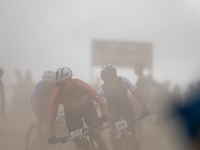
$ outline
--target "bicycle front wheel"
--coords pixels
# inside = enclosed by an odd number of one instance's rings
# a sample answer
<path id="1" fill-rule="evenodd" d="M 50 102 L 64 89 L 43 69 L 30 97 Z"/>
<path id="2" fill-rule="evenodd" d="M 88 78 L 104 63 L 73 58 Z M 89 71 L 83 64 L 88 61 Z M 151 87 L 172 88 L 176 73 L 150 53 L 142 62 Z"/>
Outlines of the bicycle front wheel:
<path id="1" fill-rule="evenodd" d="M 35 124 L 31 124 L 28 129 L 26 133 L 25 140 L 25 150 L 39 150 L 39 144 L 37 136 L 37 123 L 33 123 Z"/>
<path id="2" fill-rule="evenodd" d="M 132 142 L 129 137 L 125 137 L 121 139 L 122 141 L 121 140 L 122 144 L 122 150 L 134 150 L 134 148 L 132 144 Z"/>

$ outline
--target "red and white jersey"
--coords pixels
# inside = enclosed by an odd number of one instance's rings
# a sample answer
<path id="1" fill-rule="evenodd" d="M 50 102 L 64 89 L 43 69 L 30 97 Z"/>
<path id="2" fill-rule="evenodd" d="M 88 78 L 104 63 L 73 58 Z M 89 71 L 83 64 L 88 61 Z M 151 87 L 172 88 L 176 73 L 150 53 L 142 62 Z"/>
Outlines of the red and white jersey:
<path id="1" fill-rule="evenodd" d="M 68 94 L 67 95 L 63 94 L 63 95 L 59 93 L 59 88 L 57 87 L 52 94 L 51 98 L 51 102 L 49 118 L 52 119 L 56 119 L 58 108 L 59 104 L 63 104 L 65 108 L 66 108 L 70 111 L 77 111 L 82 108 L 83 108 L 86 103 L 90 100 L 96 100 L 101 97 L 100 96 L 95 90 L 82 80 L 74 78 L 73 80 L 73 84 L 72 91 Z"/>

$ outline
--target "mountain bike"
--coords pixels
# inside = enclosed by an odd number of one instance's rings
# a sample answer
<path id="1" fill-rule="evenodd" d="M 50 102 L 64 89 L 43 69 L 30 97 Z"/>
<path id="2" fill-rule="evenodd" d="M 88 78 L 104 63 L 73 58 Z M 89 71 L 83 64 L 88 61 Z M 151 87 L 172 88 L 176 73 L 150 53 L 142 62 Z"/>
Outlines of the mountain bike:
<path id="1" fill-rule="evenodd" d="M 141 118 L 137 118 L 139 117 L 128 120 L 124 120 L 123 118 L 120 118 L 120 120 L 112 124 L 106 125 L 101 127 L 100 130 L 102 131 L 107 128 L 112 128 L 110 127 L 116 126 L 117 130 L 117 139 L 119 139 L 120 147 L 121 145 L 120 149 L 123 150 L 135 150 L 134 144 L 132 139 L 131 137 L 131 133 L 132 132 L 128 131 L 128 122 L 135 122 L 143 119 Z"/>
<path id="2" fill-rule="evenodd" d="M 39 144 L 40 139 L 38 139 L 37 127 L 37 123 L 32 123 L 28 128 L 25 137 L 25 150 L 40 150 L 40 142 Z M 64 116 L 64 113 L 58 113 L 58 115 L 56 119 L 56 135 L 59 136 L 63 136 L 67 129 Z M 56 147 L 47 143 L 48 131 L 47 127 L 48 123 L 48 120 L 46 119 L 44 119 L 43 124 L 43 128 L 45 139 L 44 144 L 46 144 L 47 149 L 51 149 L 62 150 L 64 149 L 62 145 L 59 145 Z"/>
<path id="3" fill-rule="evenodd" d="M 79 139 L 80 141 L 78 145 L 77 146 L 77 150 L 98 150 L 98 147 L 95 147 L 94 141 L 90 134 L 91 133 L 89 132 L 97 127 L 101 126 L 99 125 L 105 122 L 104 120 L 101 120 L 101 118 L 102 117 L 98 118 L 99 120 L 95 122 L 90 126 L 86 128 L 82 128 L 77 130 L 70 133 L 70 135 L 65 136 L 61 137 L 58 139 L 58 143 L 62 143 L 63 144 L 67 142 L 67 141 L 76 140 L 74 139 Z"/>

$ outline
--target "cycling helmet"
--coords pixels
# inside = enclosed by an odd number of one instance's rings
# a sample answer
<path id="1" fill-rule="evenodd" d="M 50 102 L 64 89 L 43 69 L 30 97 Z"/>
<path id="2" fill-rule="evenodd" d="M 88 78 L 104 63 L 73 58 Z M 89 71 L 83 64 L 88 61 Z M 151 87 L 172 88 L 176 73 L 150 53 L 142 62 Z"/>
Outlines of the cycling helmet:
<path id="1" fill-rule="evenodd" d="M 111 78 L 115 77 L 116 75 L 117 77 L 117 71 L 115 67 L 111 64 L 109 64 L 104 66 L 103 66 L 101 70 L 101 78 L 103 81 L 108 80 Z"/>
<path id="2" fill-rule="evenodd" d="M 51 70 L 47 70 L 43 73 L 42 77 L 44 81 L 54 81 L 54 76 L 55 72 Z"/>
<path id="3" fill-rule="evenodd" d="M 2 76 L 4 72 L 2 68 L 0 68 L 0 76 Z"/>
<path id="4" fill-rule="evenodd" d="M 61 67 L 63 68 L 58 68 L 54 76 L 54 83 L 58 83 L 58 82 L 66 80 L 71 78 L 73 75 L 72 71 L 67 67 Z"/>

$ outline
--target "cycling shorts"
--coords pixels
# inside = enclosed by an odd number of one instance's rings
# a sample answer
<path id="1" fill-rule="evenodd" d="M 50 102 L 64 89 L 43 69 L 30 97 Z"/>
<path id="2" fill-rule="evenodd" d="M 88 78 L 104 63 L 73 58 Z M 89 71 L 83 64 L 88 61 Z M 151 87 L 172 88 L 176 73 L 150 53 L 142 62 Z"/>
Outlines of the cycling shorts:
<path id="1" fill-rule="evenodd" d="M 94 122 L 94 121 L 98 119 L 98 115 L 94 104 L 92 100 L 89 100 L 89 101 L 82 110 L 75 112 L 69 111 L 65 108 L 64 107 L 65 116 L 67 127 L 69 132 L 72 132 L 76 130 L 84 127 L 83 121 L 84 120 L 84 122 L 85 122 L 87 126 L 91 126 Z M 81 119 L 83 118 L 83 120 Z"/>

